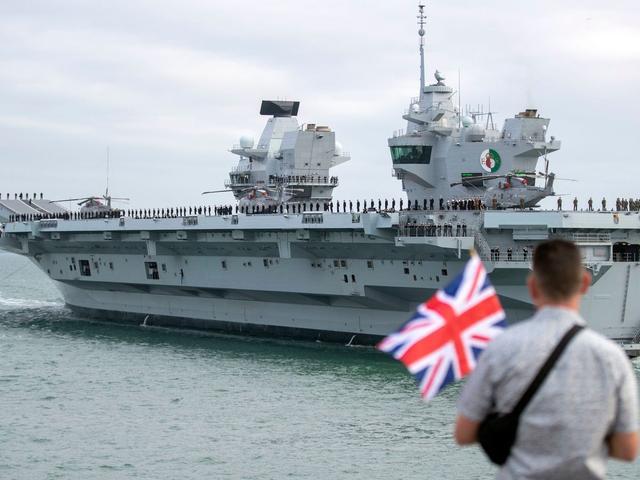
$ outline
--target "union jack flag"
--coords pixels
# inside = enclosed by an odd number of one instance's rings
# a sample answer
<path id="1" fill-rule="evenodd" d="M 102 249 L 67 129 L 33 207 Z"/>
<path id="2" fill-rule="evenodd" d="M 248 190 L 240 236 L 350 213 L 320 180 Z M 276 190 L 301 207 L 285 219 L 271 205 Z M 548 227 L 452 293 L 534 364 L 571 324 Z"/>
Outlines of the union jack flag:
<path id="1" fill-rule="evenodd" d="M 448 284 L 444 289 L 438 290 L 432 298 L 418 306 L 416 313 L 400 329 L 386 337 L 378 344 L 377 348 L 392 355 L 396 359 L 402 362 L 416 378 L 422 398 L 430 400 L 448 384 L 465 376 L 474 369 L 478 358 L 489 342 L 503 331 L 506 326 L 505 314 L 480 258 L 476 254 L 472 254 L 463 271 Z"/>

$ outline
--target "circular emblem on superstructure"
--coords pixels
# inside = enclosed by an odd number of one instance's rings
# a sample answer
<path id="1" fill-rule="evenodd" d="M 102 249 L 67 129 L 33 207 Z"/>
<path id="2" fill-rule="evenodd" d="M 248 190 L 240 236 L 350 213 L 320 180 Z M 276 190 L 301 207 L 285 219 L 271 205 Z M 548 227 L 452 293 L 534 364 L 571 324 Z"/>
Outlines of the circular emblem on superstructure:
<path id="1" fill-rule="evenodd" d="M 501 160 L 500 156 L 496 150 L 492 149 L 488 149 L 483 151 L 480 157 L 480 162 L 483 169 L 487 172 L 493 173 L 497 172 L 500 168 L 501 164 Z"/>

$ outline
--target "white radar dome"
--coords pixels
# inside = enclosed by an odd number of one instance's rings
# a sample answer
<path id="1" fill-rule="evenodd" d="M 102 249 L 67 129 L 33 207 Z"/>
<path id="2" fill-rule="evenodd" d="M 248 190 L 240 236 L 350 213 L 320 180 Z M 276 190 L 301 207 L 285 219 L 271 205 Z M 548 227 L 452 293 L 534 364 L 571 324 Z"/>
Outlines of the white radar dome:
<path id="1" fill-rule="evenodd" d="M 466 128 L 472 125 L 473 123 L 473 119 L 468 116 L 463 116 L 461 120 L 462 126 Z"/>
<path id="2" fill-rule="evenodd" d="M 473 124 L 466 130 L 466 140 L 472 142 L 478 142 L 483 140 L 485 135 L 485 128 L 478 124 Z"/>
<path id="3" fill-rule="evenodd" d="M 337 141 L 335 141 L 334 154 L 338 156 L 340 156 L 343 152 L 343 147 L 341 143 Z"/>
<path id="4" fill-rule="evenodd" d="M 248 149 L 253 148 L 254 144 L 254 139 L 252 136 L 248 135 L 242 135 L 239 140 L 241 148 L 246 149 Z"/>
<path id="5" fill-rule="evenodd" d="M 420 105 L 416 103 L 415 103 L 411 105 L 411 109 L 412 113 L 419 113 L 420 111 Z"/>

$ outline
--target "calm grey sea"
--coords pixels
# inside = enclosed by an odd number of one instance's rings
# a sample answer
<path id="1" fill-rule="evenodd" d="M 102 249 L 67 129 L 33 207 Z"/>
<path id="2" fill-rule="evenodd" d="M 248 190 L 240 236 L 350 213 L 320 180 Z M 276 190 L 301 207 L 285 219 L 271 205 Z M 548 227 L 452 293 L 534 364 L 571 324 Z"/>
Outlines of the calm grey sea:
<path id="1" fill-rule="evenodd" d="M 371 349 L 312 343 L 251 339 L 131 326 L 116 326 L 76 317 L 65 308 L 54 286 L 27 259 L 0 253 L 0 479 L 86 479 L 91 478 L 252 479 L 311 478 L 342 479 L 470 479 L 491 478 L 494 471 L 477 448 L 457 448 L 450 436 L 459 386 L 451 387 L 429 404 L 421 403 L 412 379 L 399 364 Z M 640 464 L 610 463 L 610 478 L 639 479 Z"/>

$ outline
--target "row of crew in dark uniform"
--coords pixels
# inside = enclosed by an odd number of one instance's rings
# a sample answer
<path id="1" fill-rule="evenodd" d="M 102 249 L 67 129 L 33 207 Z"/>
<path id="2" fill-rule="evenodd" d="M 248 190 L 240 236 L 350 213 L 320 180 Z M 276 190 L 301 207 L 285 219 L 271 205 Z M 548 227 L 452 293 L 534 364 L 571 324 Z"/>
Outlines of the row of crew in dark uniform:
<path id="1" fill-rule="evenodd" d="M 28 193 L 14 193 L 14 200 L 29 200 L 30 198 Z M 0 195 L 0 200 L 4 199 L 9 200 L 12 198 L 8 192 L 4 197 L 2 193 L 1 192 Z M 38 195 L 37 193 L 33 193 L 31 197 L 32 200 L 36 200 L 38 199 Z M 42 200 L 43 198 L 43 193 L 39 193 L 39 199 Z"/>
<path id="2" fill-rule="evenodd" d="M 275 205 L 249 205 L 202 206 L 184 207 L 161 209 L 146 209 L 124 210 L 71 212 L 55 214 L 30 214 L 14 215 L 10 217 L 11 221 L 21 221 L 47 219 L 88 219 L 125 216 L 133 218 L 167 218 L 180 217 L 188 215 L 229 215 L 235 213 L 252 214 L 301 213 L 307 211 L 354 212 L 365 212 L 369 210 L 386 211 L 395 211 L 397 206 L 402 210 L 435 210 L 435 202 L 432 198 L 423 200 L 421 205 L 417 200 L 406 202 L 402 199 L 398 200 L 378 199 L 377 206 L 373 199 L 369 201 L 351 200 L 324 202 L 305 202 Z M 475 210 L 485 208 L 480 199 L 456 200 L 446 202 L 441 197 L 438 206 L 440 210 Z"/>
<path id="3" fill-rule="evenodd" d="M 640 211 L 640 199 L 628 198 L 630 199 L 620 198 L 616 198 L 616 211 Z"/>
<path id="4" fill-rule="evenodd" d="M 176 218 L 191 215 L 231 215 L 234 211 L 233 206 L 210 207 L 212 206 L 203 206 L 199 207 L 185 207 L 161 209 L 156 209 L 122 210 L 116 209 L 100 211 L 87 211 L 71 212 L 48 214 L 27 214 L 9 215 L 9 222 L 26 221 L 31 221 L 52 219 L 73 220 L 115 218 L 125 217 L 141 219 L 142 218 Z"/>
<path id="5" fill-rule="evenodd" d="M 328 184 L 326 183 L 334 184 L 338 183 L 338 176 L 332 176 L 308 175 L 283 176 L 273 175 L 269 175 L 268 179 L 270 184 L 291 184 L 295 185 L 299 183 L 309 183 Z"/>
<path id="6" fill-rule="evenodd" d="M 430 237 L 448 236 L 453 237 L 467 236 L 467 224 L 456 224 L 455 229 L 455 236 L 454 233 L 454 225 L 449 223 L 441 224 L 417 224 L 413 223 L 405 225 L 405 235 L 412 237 L 421 237 L 425 236 Z"/>
<path id="7" fill-rule="evenodd" d="M 631 198 L 627 199 L 623 198 L 617 198 L 615 204 L 615 211 L 640 211 L 640 199 L 635 199 Z M 594 202 L 591 196 L 587 201 L 587 211 L 594 211 Z M 607 200 L 603 197 L 601 201 L 601 212 L 607 212 Z M 577 197 L 574 197 L 573 202 L 573 211 L 578 211 L 579 202 Z M 562 201 L 562 197 L 558 197 L 557 202 L 557 210 L 562 210 L 563 203 Z"/>
<path id="8" fill-rule="evenodd" d="M 45 214 L 18 214 L 9 216 L 9 222 L 31 221 L 46 220 L 54 220 L 58 219 L 63 220 L 99 219 L 108 218 L 118 218 L 124 216 L 125 212 L 121 210 L 113 209 L 110 211 L 82 212 L 69 212 Z"/>
<path id="9" fill-rule="evenodd" d="M 340 201 L 324 203 L 316 202 L 309 202 L 275 205 L 256 205 L 248 206 L 244 205 L 206 206 L 201 206 L 153 209 L 138 209 L 120 210 L 116 209 L 101 211 L 88 211 L 42 214 L 21 214 L 9 216 L 9 221 L 28 221 L 48 219 L 57 219 L 72 220 L 127 217 L 132 218 L 171 218 L 195 215 L 230 215 L 234 213 L 253 214 L 272 214 L 301 213 L 309 211 L 351 212 L 365 212 L 369 210 L 376 210 L 374 201 L 345 201 Z M 390 202 L 387 200 L 378 202 L 378 211 L 395 211 L 396 203 L 395 199 Z M 419 205 L 415 202 L 412 206 L 407 206 L 406 210 L 420 210 Z M 399 204 L 400 210 L 405 210 L 405 203 L 400 199 Z M 433 203 L 429 206 L 433 209 Z M 463 208 L 467 207 L 466 203 Z"/>
<path id="10" fill-rule="evenodd" d="M 499 247 L 494 247 L 496 248 L 491 248 L 490 255 L 492 261 L 500 261 L 501 257 L 501 252 Z M 510 247 L 506 249 L 506 261 L 514 261 L 514 250 Z M 529 258 L 529 251 L 528 247 L 523 247 L 521 252 L 522 256 L 521 258 L 526 262 Z"/>
<path id="11" fill-rule="evenodd" d="M 351 200 L 324 202 L 303 202 L 274 206 L 254 205 L 237 207 L 236 213 L 276 213 L 298 213 L 309 211 L 352 212 L 365 212 L 369 210 L 378 211 L 395 211 L 397 205 L 401 211 L 435 210 L 435 201 L 432 197 L 429 201 L 425 198 L 421 204 L 417 199 L 412 202 L 401 199 L 397 203 L 394 198 L 390 201 L 378 199 L 377 204 L 373 199 L 369 201 Z M 485 206 L 479 198 L 463 200 L 453 200 L 446 202 L 441 197 L 438 206 L 440 210 L 483 210 Z"/>

